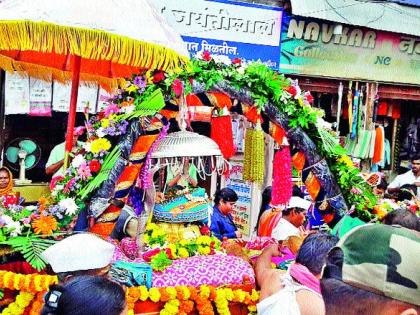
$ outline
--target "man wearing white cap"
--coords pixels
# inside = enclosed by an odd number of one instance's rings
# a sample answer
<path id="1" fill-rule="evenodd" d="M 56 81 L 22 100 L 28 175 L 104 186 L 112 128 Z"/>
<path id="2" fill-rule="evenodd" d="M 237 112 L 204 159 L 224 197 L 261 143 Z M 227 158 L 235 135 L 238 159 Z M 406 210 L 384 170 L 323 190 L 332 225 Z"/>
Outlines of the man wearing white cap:
<path id="1" fill-rule="evenodd" d="M 109 269 L 115 248 L 113 244 L 107 242 L 94 234 L 88 233 L 80 233 L 68 237 L 45 250 L 41 255 L 44 260 L 49 264 L 58 277 L 60 282 L 66 282 L 71 276 L 88 275 L 106 275 Z"/>
<path id="2" fill-rule="evenodd" d="M 272 237 L 280 241 L 287 240 L 291 236 L 301 236 L 300 230 L 304 222 L 309 208 L 311 204 L 311 202 L 299 197 L 293 196 L 290 200 L 286 208 L 282 212 L 282 217 L 279 221 L 277 225 L 273 230 Z"/>

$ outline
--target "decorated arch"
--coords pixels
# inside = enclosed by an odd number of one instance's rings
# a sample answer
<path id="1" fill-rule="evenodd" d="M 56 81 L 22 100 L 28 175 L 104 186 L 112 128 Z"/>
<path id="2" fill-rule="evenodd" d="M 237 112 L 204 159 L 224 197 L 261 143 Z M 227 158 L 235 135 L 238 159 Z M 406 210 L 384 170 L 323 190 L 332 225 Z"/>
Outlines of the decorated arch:
<path id="1" fill-rule="evenodd" d="M 144 228 L 151 209 L 150 200 L 158 198 L 153 194 L 153 154 L 169 133 L 169 120 L 177 118 L 182 130 L 188 127 L 188 106 L 206 105 L 212 107 L 207 112 L 223 111 L 223 107 L 234 107 L 247 118 L 251 125 L 246 137 L 256 134 L 259 139 L 263 131 L 271 135 L 277 143 L 280 153 L 276 157 L 289 165 L 293 164 L 300 171 L 312 197 L 332 226 L 345 215 L 350 213 L 367 222 L 375 217 L 373 210 L 376 200 L 370 186 L 361 175 L 339 143 L 329 124 L 323 120 L 323 112 L 312 105 L 313 99 L 310 93 L 301 91 L 297 83 L 260 63 L 246 63 L 239 59 L 230 60 L 204 52 L 200 58 L 194 59 L 188 66 L 173 73 L 150 71 L 138 75 L 124 82 L 105 108 L 97 115 L 85 118 L 87 139 L 80 153 L 74 156 L 71 164 L 63 176 L 53 178 L 50 185 L 51 195 L 41 199 L 36 207 L 21 207 L 4 199 L 0 243 L 11 251 L 19 251 L 34 269 L 41 270 L 46 266 L 39 254 L 63 235 L 71 233 L 78 217 L 86 217 L 95 222 L 90 231 L 109 237 L 118 225 L 121 213 L 118 200 L 128 201 L 134 210 L 134 216 L 140 218 L 137 232 L 142 234 L 147 241 L 163 246 L 166 241 L 166 233 L 152 224 Z M 129 291 L 132 305 L 136 301 L 166 302 L 160 305 L 165 310 L 179 311 L 181 306 L 190 309 L 193 300 L 200 309 L 211 308 L 211 302 L 215 303 L 217 310 L 227 314 L 227 303 L 232 301 L 244 304 L 253 311 L 258 297 L 255 291 L 242 291 L 237 287 L 232 289 L 204 288 L 197 289 L 184 287 L 154 290 L 141 287 Z M 171 264 L 170 255 L 181 258 L 212 253 L 221 246 L 217 239 L 203 236 L 187 243 L 168 244 L 165 251 L 153 256 L 151 263 L 159 271 Z M 0 279 L 6 288 L 22 289 L 31 279 L 0 272 Z M 39 280 L 53 282 L 58 279 L 39 276 L 36 290 L 26 297 L 25 301 L 35 299 L 34 307 L 41 306 L 42 292 L 49 286 Z M 283 184 L 279 175 L 274 181 L 273 195 L 277 193 L 278 203 L 286 203 L 289 196 L 274 186 Z M 245 177 L 251 181 L 261 182 L 261 172 L 248 169 Z M 234 153 L 222 149 L 223 154 L 226 159 Z"/>

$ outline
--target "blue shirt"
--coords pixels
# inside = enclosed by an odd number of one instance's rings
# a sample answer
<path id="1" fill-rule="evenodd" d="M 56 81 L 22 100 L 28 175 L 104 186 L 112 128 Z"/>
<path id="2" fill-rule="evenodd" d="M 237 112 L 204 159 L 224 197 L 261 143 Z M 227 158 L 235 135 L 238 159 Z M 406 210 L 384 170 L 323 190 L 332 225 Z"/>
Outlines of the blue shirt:
<path id="1" fill-rule="evenodd" d="M 236 238 L 236 234 L 235 232 L 237 229 L 233 221 L 232 215 L 230 214 L 225 215 L 219 210 L 217 206 L 213 206 L 213 213 L 211 219 L 211 223 L 210 230 L 212 231 L 213 235 L 217 237 L 218 239 L 223 240 L 224 237 L 229 238 Z"/>

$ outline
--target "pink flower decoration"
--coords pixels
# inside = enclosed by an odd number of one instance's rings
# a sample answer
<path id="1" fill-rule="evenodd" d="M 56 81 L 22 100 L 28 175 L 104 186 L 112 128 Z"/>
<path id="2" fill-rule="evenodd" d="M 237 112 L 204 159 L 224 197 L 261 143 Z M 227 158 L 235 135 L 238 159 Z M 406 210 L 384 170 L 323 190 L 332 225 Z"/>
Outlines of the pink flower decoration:
<path id="1" fill-rule="evenodd" d="M 74 177 L 72 178 L 68 181 L 63 189 L 64 194 L 65 193 L 69 193 L 72 188 L 76 182 L 76 180 Z"/>
<path id="2" fill-rule="evenodd" d="M 172 88 L 176 96 L 178 97 L 182 95 L 184 90 L 183 84 L 181 80 L 177 79 L 175 79 L 172 85 Z"/>
<path id="3" fill-rule="evenodd" d="M 313 104 L 314 99 L 310 92 L 308 91 L 306 92 L 305 92 L 304 96 L 306 101 L 311 104 L 312 102 Z"/>
<path id="4" fill-rule="evenodd" d="M 54 189 L 58 182 L 59 182 L 64 179 L 64 176 L 60 175 L 56 176 L 54 176 L 51 180 L 49 187 L 51 191 Z"/>
<path id="5" fill-rule="evenodd" d="M 89 166 L 85 163 L 83 163 L 78 169 L 77 171 L 78 175 L 82 180 L 86 180 L 90 177 L 92 176 Z"/>
<path id="6" fill-rule="evenodd" d="M 108 105 L 104 110 L 104 115 L 107 119 L 111 114 L 115 113 L 117 113 L 119 112 L 119 108 L 116 104 L 112 103 Z"/>
<path id="7" fill-rule="evenodd" d="M 202 56 L 203 60 L 208 61 L 210 61 L 212 59 L 211 55 L 209 51 L 204 51 L 202 54 Z"/>

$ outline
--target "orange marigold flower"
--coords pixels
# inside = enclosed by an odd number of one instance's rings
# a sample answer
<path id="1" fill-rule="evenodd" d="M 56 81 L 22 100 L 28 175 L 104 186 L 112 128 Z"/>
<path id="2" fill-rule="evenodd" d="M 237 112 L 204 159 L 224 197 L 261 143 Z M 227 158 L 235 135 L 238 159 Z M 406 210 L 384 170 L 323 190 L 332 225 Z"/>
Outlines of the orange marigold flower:
<path id="1" fill-rule="evenodd" d="M 45 236 L 51 235 L 58 228 L 58 224 L 55 218 L 51 216 L 44 216 L 40 215 L 39 219 L 35 219 L 32 223 L 32 229 L 33 227 L 35 233 L 37 234 L 41 234 Z"/>

